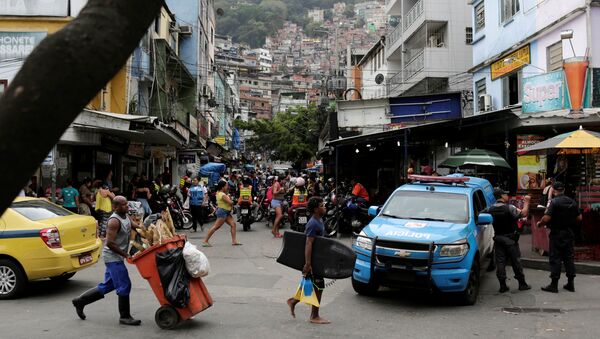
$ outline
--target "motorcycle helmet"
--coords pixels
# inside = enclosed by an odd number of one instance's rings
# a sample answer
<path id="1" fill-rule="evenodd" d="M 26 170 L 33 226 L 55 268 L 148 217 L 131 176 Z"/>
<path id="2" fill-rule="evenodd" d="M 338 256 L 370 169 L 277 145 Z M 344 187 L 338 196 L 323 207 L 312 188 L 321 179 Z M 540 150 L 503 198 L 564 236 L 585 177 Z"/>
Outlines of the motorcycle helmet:
<path id="1" fill-rule="evenodd" d="M 305 185 L 305 179 L 301 177 L 300 177 L 296 179 L 295 184 L 296 187 L 301 187 Z"/>
<path id="2" fill-rule="evenodd" d="M 160 193 L 163 194 L 168 194 L 171 190 L 171 186 L 168 184 L 164 185 L 160 190 Z"/>

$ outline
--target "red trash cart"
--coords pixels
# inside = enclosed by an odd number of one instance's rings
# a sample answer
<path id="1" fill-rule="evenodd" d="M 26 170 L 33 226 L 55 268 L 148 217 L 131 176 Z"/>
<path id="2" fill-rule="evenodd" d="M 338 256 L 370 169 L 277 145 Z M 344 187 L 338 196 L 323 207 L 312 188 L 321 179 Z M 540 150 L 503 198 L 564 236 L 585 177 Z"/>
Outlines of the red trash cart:
<path id="1" fill-rule="evenodd" d="M 186 308 L 176 308 L 169 303 L 165 298 L 156 263 L 156 253 L 162 252 L 167 250 L 184 247 L 186 241 L 186 237 L 182 235 L 177 235 L 170 239 L 166 240 L 163 244 L 155 245 L 138 254 L 129 260 L 130 263 L 135 264 L 141 276 L 148 281 L 157 299 L 161 306 L 155 313 L 155 320 L 158 326 L 163 329 L 172 329 L 181 321 L 186 320 L 212 306 L 213 301 L 208 291 L 200 278 L 190 278 L 190 301 Z"/>

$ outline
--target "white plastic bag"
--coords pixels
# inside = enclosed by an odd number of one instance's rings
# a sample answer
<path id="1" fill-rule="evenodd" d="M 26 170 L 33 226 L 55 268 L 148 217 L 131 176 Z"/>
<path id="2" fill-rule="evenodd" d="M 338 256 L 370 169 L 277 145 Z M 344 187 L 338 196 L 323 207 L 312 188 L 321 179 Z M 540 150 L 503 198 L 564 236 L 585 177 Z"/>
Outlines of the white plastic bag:
<path id="1" fill-rule="evenodd" d="M 190 275 L 195 278 L 199 278 L 204 277 L 208 275 L 210 271 L 210 265 L 208 260 L 206 256 L 194 245 L 189 242 L 186 242 L 183 251 L 183 255 L 187 270 Z"/>

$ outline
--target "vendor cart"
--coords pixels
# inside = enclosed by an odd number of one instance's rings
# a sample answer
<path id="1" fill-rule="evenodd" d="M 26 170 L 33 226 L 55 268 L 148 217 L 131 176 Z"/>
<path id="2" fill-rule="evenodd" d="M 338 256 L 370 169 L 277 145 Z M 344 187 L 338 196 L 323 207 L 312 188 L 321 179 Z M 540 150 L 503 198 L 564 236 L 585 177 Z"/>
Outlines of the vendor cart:
<path id="1" fill-rule="evenodd" d="M 183 235 L 175 235 L 177 236 L 162 242 L 164 243 L 152 246 L 128 260 L 130 263 L 135 264 L 141 276 L 148 281 L 157 299 L 161 306 L 155 313 L 155 320 L 158 326 L 162 329 L 172 329 L 182 321 L 186 320 L 212 306 L 213 302 L 211 297 L 205 286 L 200 278 L 191 278 L 189 285 L 190 299 L 188 305 L 183 308 L 177 308 L 171 305 L 165 296 L 159 275 L 156 262 L 156 254 L 176 248 L 183 248 L 187 238 Z"/>

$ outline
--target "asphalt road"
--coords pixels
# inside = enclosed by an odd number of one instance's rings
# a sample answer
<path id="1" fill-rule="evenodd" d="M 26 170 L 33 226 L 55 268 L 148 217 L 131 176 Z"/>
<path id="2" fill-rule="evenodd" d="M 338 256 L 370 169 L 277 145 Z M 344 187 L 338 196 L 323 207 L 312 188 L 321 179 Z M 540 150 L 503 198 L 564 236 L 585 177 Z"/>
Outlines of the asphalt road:
<path id="1" fill-rule="evenodd" d="M 517 338 L 545 337 L 597 338 L 600 331 L 600 276 L 578 276 L 576 282 L 577 293 L 546 294 L 538 288 L 548 280 L 548 272 L 526 270 L 526 276 L 533 289 L 526 292 L 516 291 L 516 281 L 510 280 L 510 293 L 501 295 L 496 292 L 498 285 L 493 273 L 485 275 L 479 301 L 474 307 L 455 306 L 449 298 L 410 291 L 383 290 L 375 297 L 361 297 L 354 293 L 349 280 L 337 281 L 325 291 L 321 311 L 322 316 L 332 321 L 331 325 L 313 325 L 308 322 L 309 307 L 298 304 L 296 320 L 291 318 L 285 300 L 294 294 L 301 274 L 274 262 L 282 241 L 271 236 L 264 224 L 254 224 L 251 233 L 239 232 L 238 240 L 245 245 L 236 247 L 230 245 L 229 231 L 224 228 L 217 232 L 212 242 L 215 247 L 202 249 L 210 260 L 212 272 L 204 281 L 214 300 L 213 306 L 171 331 L 162 331 L 154 322 L 154 313 L 158 305 L 148 283 L 140 277 L 134 265 L 128 267 L 133 282 L 132 299 L 132 313 L 143 322 L 137 329 L 118 325 L 117 299 L 114 294 L 86 308 L 87 320 L 82 322 L 76 316 L 70 300 L 85 290 L 96 285 L 103 276 L 103 265 L 99 264 L 76 275 L 70 282 L 60 285 L 46 281 L 33 282 L 23 299 L 0 302 L 0 338 L 162 338 L 166 336 L 177 338 L 424 338 L 506 337 Z M 190 234 L 191 242 L 199 245 L 203 233 Z"/>

